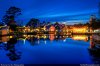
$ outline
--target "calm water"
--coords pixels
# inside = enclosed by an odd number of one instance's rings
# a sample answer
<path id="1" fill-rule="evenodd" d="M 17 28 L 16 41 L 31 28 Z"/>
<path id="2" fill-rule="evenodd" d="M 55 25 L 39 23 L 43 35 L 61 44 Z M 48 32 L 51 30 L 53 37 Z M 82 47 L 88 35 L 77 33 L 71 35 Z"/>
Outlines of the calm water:
<path id="1" fill-rule="evenodd" d="M 43 63 L 47 64 L 51 63 L 58 64 L 85 64 L 89 63 L 87 64 L 94 63 L 99 63 L 99 57 L 94 57 L 93 53 L 92 53 L 87 49 L 94 49 L 93 38 L 94 38 L 92 34 L 92 36 L 81 35 L 65 36 L 57 36 L 51 35 L 47 36 L 49 35 L 37 36 L 28 36 L 25 35 L 21 36 L 9 36 L 1 37 L 0 40 L 1 41 L 0 46 L 0 63 L 6 64 L 10 63 L 13 64 L 17 63 L 24 64 L 45 64 Z M 99 40 L 99 36 L 98 35 L 96 40 L 100 41 Z"/>

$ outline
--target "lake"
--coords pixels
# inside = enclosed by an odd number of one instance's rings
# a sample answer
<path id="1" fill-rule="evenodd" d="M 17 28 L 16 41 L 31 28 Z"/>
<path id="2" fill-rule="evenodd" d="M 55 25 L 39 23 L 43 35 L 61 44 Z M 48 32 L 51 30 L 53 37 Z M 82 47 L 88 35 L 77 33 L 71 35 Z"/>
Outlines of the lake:
<path id="1" fill-rule="evenodd" d="M 99 51 L 99 45 L 100 39 L 99 41 L 100 36 L 98 35 L 78 35 L 62 36 L 55 36 L 51 34 L 52 35 L 41 35 L 43 36 L 35 35 L 31 35 L 15 36 L 6 36 L 0 37 L 0 63 L 3 64 L 10 64 L 8 63 L 15 64 L 87 64 L 100 63 L 100 57 L 98 56 L 100 53 L 96 51 Z"/>

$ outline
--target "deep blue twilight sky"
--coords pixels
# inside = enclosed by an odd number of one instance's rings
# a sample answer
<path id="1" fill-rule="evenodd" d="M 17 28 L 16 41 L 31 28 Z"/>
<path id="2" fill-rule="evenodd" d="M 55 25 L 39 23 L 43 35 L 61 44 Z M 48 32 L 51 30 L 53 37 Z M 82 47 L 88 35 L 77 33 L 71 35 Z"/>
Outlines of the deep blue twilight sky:
<path id="1" fill-rule="evenodd" d="M 86 20 L 89 20 L 91 14 L 93 14 L 97 15 L 98 13 L 98 4 L 99 0 L 0 0 L 0 21 L 3 15 L 4 15 L 6 10 L 11 6 L 15 6 L 21 8 L 22 10 L 22 15 L 17 19 L 19 20 L 23 20 L 25 25 L 29 20 L 29 19 L 33 17 L 33 18 L 37 18 L 41 20 L 39 21 L 50 21 L 54 22 L 56 21 L 69 23 L 71 24 L 77 22 L 82 22 L 84 23 L 88 21 Z"/>

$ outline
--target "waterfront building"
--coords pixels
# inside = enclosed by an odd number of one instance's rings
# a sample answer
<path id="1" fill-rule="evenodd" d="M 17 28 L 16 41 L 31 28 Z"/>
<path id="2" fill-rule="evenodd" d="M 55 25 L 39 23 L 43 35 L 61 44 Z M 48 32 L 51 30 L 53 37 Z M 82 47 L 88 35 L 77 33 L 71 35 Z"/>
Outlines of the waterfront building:
<path id="1" fill-rule="evenodd" d="M 33 30 L 30 30 L 30 29 L 29 25 L 28 27 L 22 26 L 24 27 L 17 27 L 18 31 L 18 32 L 22 32 L 27 33 Z"/>
<path id="2" fill-rule="evenodd" d="M 79 26 L 71 26 L 72 29 L 71 29 L 73 33 L 88 33 L 88 26 L 81 25 Z"/>
<path id="3" fill-rule="evenodd" d="M 9 26 L 0 26 L 0 35 L 7 35 L 9 32 Z"/>
<path id="4" fill-rule="evenodd" d="M 95 28 L 94 33 L 100 33 L 100 28 L 96 29 Z"/>
<path id="5" fill-rule="evenodd" d="M 56 28 L 52 25 L 49 29 L 49 31 L 54 33 L 56 30 Z"/>
<path id="6" fill-rule="evenodd" d="M 9 33 L 9 27 L 7 26 L 0 26 L 0 35 L 3 37 L 0 37 L 0 42 L 7 42 L 9 39 L 9 37 L 5 35 L 8 35 Z"/>

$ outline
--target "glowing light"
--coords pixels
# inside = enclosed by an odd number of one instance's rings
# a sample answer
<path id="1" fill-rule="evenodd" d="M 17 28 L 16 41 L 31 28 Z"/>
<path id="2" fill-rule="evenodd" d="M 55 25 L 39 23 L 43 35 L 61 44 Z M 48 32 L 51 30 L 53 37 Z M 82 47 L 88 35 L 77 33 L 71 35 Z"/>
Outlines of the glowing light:
<path id="1" fill-rule="evenodd" d="M 58 37 L 57 35 L 56 38 Z"/>
<path id="2" fill-rule="evenodd" d="M 66 42 L 66 39 L 64 39 L 63 42 Z"/>
<path id="3" fill-rule="evenodd" d="M 38 41 L 38 45 L 40 43 L 39 39 Z"/>
<path id="4" fill-rule="evenodd" d="M 94 30 L 94 32 L 99 33 L 100 31 L 100 29 L 96 29 L 98 30 Z"/>
<path id="5" fill-rule="evenodd" d="M 25 37 L 27 37 L 27 35 L 22 35 Z"/>
<path id="6" fill-rule="evenodd" d="M 27 39 L 23 39 L 23 44 L 25 44 L 26 40 Z"/>
<path id="7" fill-rule="evenodd" d="M 10 38 L 13 38 L 13 36 L 10 36 Z"/>
<path id="8" fill-rule="evenodd" d="M 47 43 L 45 39 L 44 43 L 46 44 Z"/>
<path id="9" fill-rule="evenodd" d="M 36 29 L 36 31 L 41 31 L 38 29 Z"/>
<path id="10" fill-rule="evenodd" d="M 87 27 L 73 27 L 73 32 L 76 33 L 84 33 L 88 32 L 87 29 Z"/>
<path id="11" fill-rule="evenodd" d="M 74 40 L 87 40 L 88 36 L 82 36 L 78 35 L 80 36 L 77 35 L 72 37 Z"/>
<path id="12" fill-rule="evenodd" d="M 25 27 L 24 25 L 23 27 Z"/>
<path id="13" fill-rule="evenodd" d="M 5 44 L 7 44 L 7 42 L 2 42 Z"/>
<path id="14" fill-rule="evenodd" d="M 47 37 L 47 36 L 43 36 L 45 40 Z"/>
<path id="15" fill-rule="evenodd" d="M 38 40 L 40 37 L 41 36 L 38 36 Z"/>

